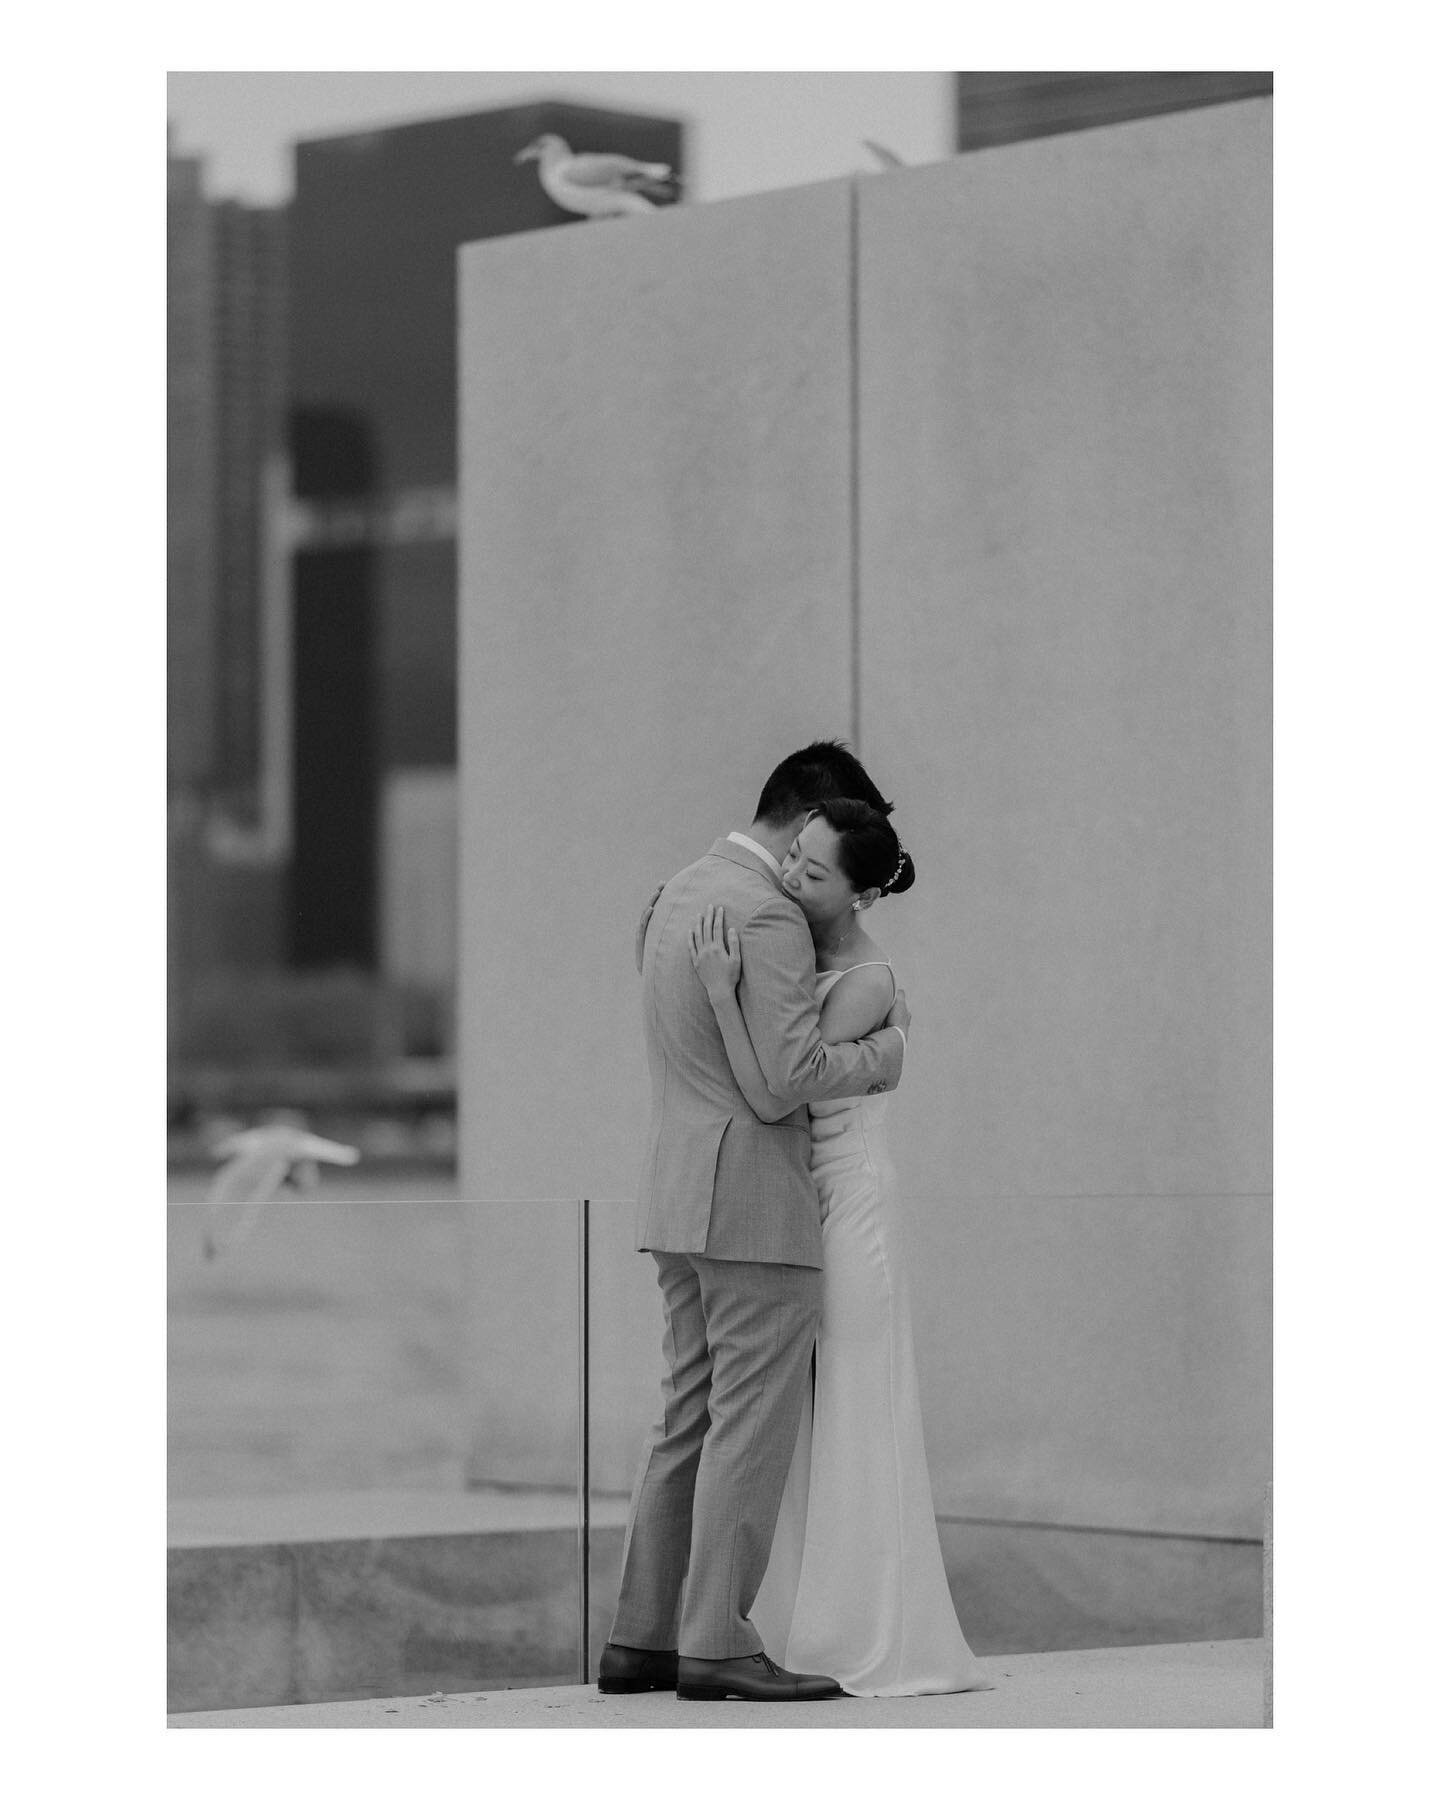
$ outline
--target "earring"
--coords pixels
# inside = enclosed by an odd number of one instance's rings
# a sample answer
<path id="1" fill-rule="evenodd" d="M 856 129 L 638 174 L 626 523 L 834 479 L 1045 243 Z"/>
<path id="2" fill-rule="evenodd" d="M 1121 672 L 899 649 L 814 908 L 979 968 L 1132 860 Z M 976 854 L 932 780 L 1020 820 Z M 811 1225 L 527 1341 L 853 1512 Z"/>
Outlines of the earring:
<path id="1" fill-rule="evenodd" d="M 852 911 L 858 912 L 861 908 L 860 902 L 858 900 L 852 903 Z"/>

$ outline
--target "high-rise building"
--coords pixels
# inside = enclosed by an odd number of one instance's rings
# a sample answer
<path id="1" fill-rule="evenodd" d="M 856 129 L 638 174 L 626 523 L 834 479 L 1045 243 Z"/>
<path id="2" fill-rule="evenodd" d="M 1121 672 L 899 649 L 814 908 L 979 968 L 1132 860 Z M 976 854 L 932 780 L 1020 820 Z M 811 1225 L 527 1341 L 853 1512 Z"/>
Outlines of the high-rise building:
<path id="1" fill-rule="evenodd" d="M 261 826 L 263 764 L 266 752 L 262 731 L 261 700 L 269 518 L 266 493 L 278 458 L 283 455 L 287 411 L 288 313 L 287 214 L 284 208 L 256 207 L 225 200 L 214 207 L 217 470 L 217 671 L 213 778 L 217 802 L 231 824 L 251 833 Z"/>
<path id="2" fill-rule="evenodd" d="M 456 251 L 467 241 L 578 222 L 543 194 L 533 162 L 516 166 L 515 153 L 543 132 L 559 133 L 578 150 L 613 150 L 681 167 L 683 130 L 677 121 L 556 103 L 541 103 L 299 143 L 291 220 L 292 336 L 293 854 L 289 949 L 295 965 L 372 968 L 393 981 L 448 988 L 455 972 L 456 805 Z"/>
<path id="3" fill-rule="evenodd" d="M 215 968 L 272 964 L 280 955 L 286 845 L 262 834 L 261 803 L 265 759 L 258 699 L 264 672 L 266 501 L 267 473 L 283 450 L 285 414 L 285 250 L 283 210 L 207 200 L 201 160 L 175 154 L 168 154 L 168 772 L 170 839 L 169 927 L 172 1030 L 195 983 Z"/>
<path id="4" fill-rule="evenodd" d="M 957 73 L 958 150 L 967 151 L 1271 93 L 1273 89 L 1273 72 L 1237 72 L 1048 71 Z"/>
<path id="5" fill-rule="evenodd" d="M 215 273 L 213 212 L 203 196 L 201 163 L 172 153 L 168 159 L 167 401 L 168 483 L 167 493 L 168 770 L 171 805 L 182 813 L 203 809 L 211 768 L 215 663 L 216 461 L 216 358 L 214 352 Z"/>

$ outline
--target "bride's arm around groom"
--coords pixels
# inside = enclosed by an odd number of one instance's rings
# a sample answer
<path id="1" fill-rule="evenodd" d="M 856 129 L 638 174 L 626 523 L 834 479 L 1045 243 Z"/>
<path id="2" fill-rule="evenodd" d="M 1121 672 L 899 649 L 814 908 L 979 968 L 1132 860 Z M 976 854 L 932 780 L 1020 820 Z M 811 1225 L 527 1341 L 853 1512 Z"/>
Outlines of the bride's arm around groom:
<path id="1" fill-rule="evenodd" d="M 711 1001 L 734 1077 L 752 1111 L 764 1122 L 776 1123 L 795 1109 L 790 1096 L 779 1097 L 770 1089 L 736 997 L 736 987 L 742 972 L 741 934 L 726 924 L 724 908 L 711 905 L 691 928 L 692 959 Z M 903 1032 L 910 1019 L 903 995 L 895 993 L 892 985 L 883 1000 L 867 999 L 854 1015 L 854 1029 L 831 1029 L 828 1011 L 822 1008 L 820 1030 L 825 1043 L 853 1042 L 880 1028 L 880 1019 L 887 1019 Z"/>
<path id="2" fill-rule="evenodd" d="M 740 930 L 741 973 L 735 996 L 769 1092 L 791 1110 L 806 1102 L 888 1091 L 897 1086 L 901 1078 L 908 1011 L 900 995 L 882 1027 L 855 1043 L 828 1046 L 820 1032 L 814 992 L 814 948 L 804 917 L 790 900 L 778 895 L 755 908 Z"/>

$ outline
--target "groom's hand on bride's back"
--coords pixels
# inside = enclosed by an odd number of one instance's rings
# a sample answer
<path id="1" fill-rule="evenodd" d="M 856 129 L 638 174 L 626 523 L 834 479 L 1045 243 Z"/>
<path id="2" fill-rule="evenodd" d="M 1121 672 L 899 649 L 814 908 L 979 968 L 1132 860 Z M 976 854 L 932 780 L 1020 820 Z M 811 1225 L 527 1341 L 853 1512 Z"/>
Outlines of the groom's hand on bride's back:
<path id="1" fill-rule="evenodd" d="M 884 1027 L 895 1026 L 908 1036 L 911 1024 L 911 1015 L 903 990 L 897 990 L 895 999 L 884 1021 Z"/>

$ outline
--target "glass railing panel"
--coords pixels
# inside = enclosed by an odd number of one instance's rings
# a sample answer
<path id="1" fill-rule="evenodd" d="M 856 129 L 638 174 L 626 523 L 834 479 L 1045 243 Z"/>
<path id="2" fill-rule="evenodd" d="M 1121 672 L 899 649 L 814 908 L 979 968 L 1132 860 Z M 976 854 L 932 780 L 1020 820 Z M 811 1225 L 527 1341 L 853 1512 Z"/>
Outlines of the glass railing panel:
<path id="1" fill-rule="evenodd" d="M 184 1711 L 573 1682 L 580 1678 L 579 1209 L 573 1201 L 460 1203 L 453 1177 L 326 1171 L 314 1192 L 224 1217 L 206 1202 L 206 1175 L 173 1176 L 169 1204 L 170 1709 Z"/>

